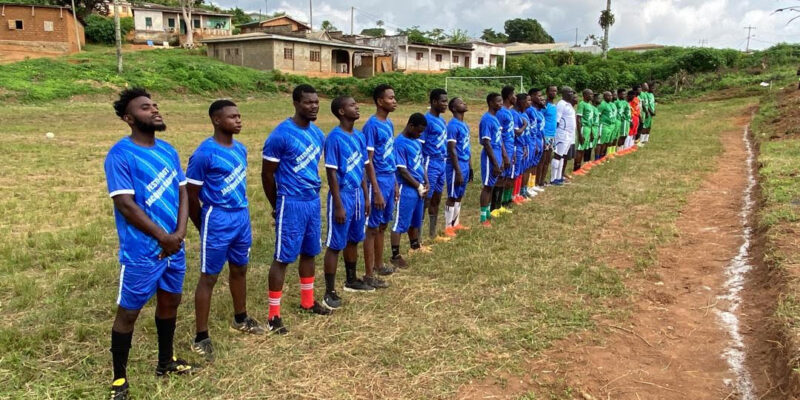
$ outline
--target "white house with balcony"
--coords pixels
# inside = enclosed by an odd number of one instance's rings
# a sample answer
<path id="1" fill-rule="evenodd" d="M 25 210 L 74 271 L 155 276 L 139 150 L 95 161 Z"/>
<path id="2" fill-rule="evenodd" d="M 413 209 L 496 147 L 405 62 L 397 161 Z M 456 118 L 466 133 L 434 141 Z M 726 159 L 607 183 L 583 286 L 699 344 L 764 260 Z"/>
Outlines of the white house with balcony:
<path id="1" fill-rule="evenodd" d="M 134 23 L 133 42 L 138 44 L 151 43 L 159 45 L 165 42 L 176 45 L 183 43 L 187 31 L 187 27 L 180 8 L 147 3 L 142 3 L 132 7 Z M 192 14 L 191 25 L 194 40 L 198 42 L 203 39 L 231 36 L 233 32 L 232 18 L 230 14 L 215 12 L 203 9 L 195 9 Z"/>
<path id="2" fill-rule="evenodd" d="M 353 38 L 357 44 L 380 48 L 386 53 L 392 55 L 393 69 L 410 72 L 439 72 L 457 68 L 469 68 L 473 69 L 491 67 L 505 67 L 505 48 L 502 46 L 478 40 L 460 44 L 427 44 L 410 42 L 407 35 L 393 35 L 378 37 L 359 37 Z"/>

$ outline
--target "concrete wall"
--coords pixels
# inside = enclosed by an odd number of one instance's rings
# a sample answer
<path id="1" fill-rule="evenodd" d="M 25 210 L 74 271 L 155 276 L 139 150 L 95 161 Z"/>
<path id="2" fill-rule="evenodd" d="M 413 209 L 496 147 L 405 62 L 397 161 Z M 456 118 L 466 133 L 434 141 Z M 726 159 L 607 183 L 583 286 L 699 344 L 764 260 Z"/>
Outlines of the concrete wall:
<path id="1" fill-rule="evenodd" d="M 491 46 L 479 43 L 474 43 L 472 52 L 471 53 L 471 63 L 470 67 L 473 68 L 498 67 L 498 61 L 500 56 L 505 56 L 505 49 L 498 46 Z M 484 61 L 484 64 L 478 64 L 479 57 L 483 57 Z"/>
<path id="2" fill-rule="evenodd" d="M 137 31 L 164 31 L 165 23 L 162 11 L 148 10 L 140 10 L 136 9 L 134 13 L 134 29 Z M 153 26 L 149 27 L 146 24 L 146 18 L 151 18 Z"/>
<path id="3" fill-rule="evenodd" d="M 35 48 L 41 48 L 43 43 L 49 42 L 66 44 L 70 52 L 79 51 L 75 33 L 75 28 L 73 16 L 68 9 L 32 7 L 28 6 L 0 5 L 5 15 L 0 18 L 0 41 L 9 41 L 17 43 L 28 42 L 36 42 Z M 18 20 L 22 21 L 24 29 L 9 29 L 9 21 L 13 23 Z M 85 40 L 83 26 L 78 22 L 78 33 L 80 37 L 81 45 L 85 44 Z M 52 26 L 52 30 L 45 30 L 45 26 Z M 65 48 L 62 46 L 49 46 L 53 48 Z"/>
<path id="4" fill-rule="evenodd" d="M 429 48 L 410 45 L 408 47 L 408 58 L 406 54 L 405 46 L 399 47 L 396 52 L 397 55 L 396 60 L 397 69 L 412 71 L 425 71 L 436 72 L 453 68 L 465 65 L 465 58 L 470 56 L 469 51 L 457 50 L 453 49 L 452 56 L 458 56 L 458 62 L 451 62 L 451 53 L 449 49 L 431 49 L 429 53 Z M 422 58 L 418 60 L 417 53 L 422 53 Z M 437 61 L 436 56 L 441 55 L 441 61 Z M 469 61 L 474 64 L 474 59 Z"/>
<path id="5" fill-rule="evenodd" d="M 183 18 L 182 14 L 175 12 L 155 10 L 142 10 L 136 9 L 134 16 L 134 22 L 135 28 L 133 42 L 142 44 L 151 41 L 158 45 L 165 41 L 171 44 L 180 44 L 182 37 L 180 29 Z M 206 38 L 232 36 L 231 17 L 210 16 L 194 14 L 189 28 L 193 31 L 195 42 Z M 151 28 L 146 28 L 146 20 L 149 16 L 153 23 Z M 195 29 L 194 20 L 199 21 L 200 28 Z M 169 19 L 174 19 L 174 27 L 169 26 Z M 226 26 L 217 30 L 216 25 Z"/>

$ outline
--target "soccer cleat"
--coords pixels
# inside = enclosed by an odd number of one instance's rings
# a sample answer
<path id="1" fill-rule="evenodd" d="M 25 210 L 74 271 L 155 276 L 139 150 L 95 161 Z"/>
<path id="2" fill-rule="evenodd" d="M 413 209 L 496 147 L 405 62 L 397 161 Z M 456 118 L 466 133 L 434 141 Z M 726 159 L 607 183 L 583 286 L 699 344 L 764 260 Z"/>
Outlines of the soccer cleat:
<path id="1" fill-rule="evenodd" d="M 362 280 L 358 279 L 352 280 L 354 281 L 345 282 L 344 287 L 345 292 L 362 293 L 374 292 L 375 288 L 367 284 Z"/>
<path id="2" fill-rule="evenodd" d="M 404 269 L 408 268 L 409 266 L 408 264 L 401 255 L 396 256 L 398 257 L 392 257 L 390 258 L 390 262 L 395 268 Z"/>
<path id="3" fill-rule="evenodd" d="M 454 227 L 456 231 L 463 230 L 470 230 L 470 227 L 459 224 Z"/>
<path id="4" fill-rule="evenodd" d="M 508 208 L 502 206 L 497 210 L 499 210 L 501 214 L 513 214 L 513 211 Z"/>
<path id="5" fill-rule="evenodd" d="M 383 280 L 379 278 L 365 275 L 363 278 L 364 283 L 376 289 L 384 289 L 389 287 L 389 284 Z"/>
<path id="6" fill-rule="evenodd" d="M 110 400 L 127 400 L 130 398 L 129 393 L 129 384 L 125 378 L 121 378 L 116 380 L 112 384 L 111 389 L 111 393 Z"/>
<path id="7" fill-rule="evenodd" d="M 335 291 L 326 293 L 323 297 L 322 305 L 327 308 L 331 310 L 336 310 L 342 306 L 342 300 Z"/>
<path id="8" fill-rule="evenodd" d="M 165 376 L 173 374 L 180 375 L 186 375 L 195 372 L 196 368 L 184 360 L 174 357 L 171 361 L 165 364 L 158 363 L 156 370 L 156 376 Z"/>
<path id="9" fill-rule="evenodd" d="M 395 269 L 385 264 L 381 265 L 375 269 L 378 275 L 385 276 L 392 275 L 395 271 Z"/>
<path id="10" fill-rule="evenodd" d="M 481 221 L 481 225 L 486 228 L 488 228 L 492 227 L 491 221 L 487 220 L 482 222 Z"/>
<path id="11" fill-rule="evenodd" d="M 270 320 L 268 320 L 267 326 L 269 332 L 275 334 L 279 335 L 283 335 L 288 333 L 288 329 L 282 324 L 282 320 L 279 316 L 275 316 Z"/>
<path id="12" fill-rule="evenodd" d="M 191 346 L 191 350 L 196 353 L 204 357 L 207 362 L 213 362 L 215 358 L 213 346 L 212 342 L 210 338 L 206 338 L 198 342 L 193 342 Z"/>
<path id="13" fill-rule="evenodd" d="M 582 170 L 580 169 L 573 172 L 574 177 L 575 176 L 580 176 L 585 174 L 586 173 Z"/>
<path id="14" fill-rule="evenodd" d="M 545 190 L 545 188 L 541 186 L 535 186 L 534 189 L 534 191 L 539 192 L 544 192 Z"/>
<path id="15" fill-rule="evenodd" d="M 433 241 L 438 243 L 441 242 L 447 242 L 451 240 L 452 238 L 453 237 L 445 236 L 439 236 L 437 235 L 433 240 Z"/>
<path id="16" fill-rule="evenodd" d="M 429 246 L 422 245 L 418 248 L 413 250 L 413 248 L 409 250 L 409 254 L 413 256 L 419 253 L 423 253 L 427 254 L 432 252 L 432 248 Z"/>
<path id="17" fill-rule="evenodd" d="M 555 180 L 550 182 L 550 184 L 554 186 L 562 186 L 563 184 L 564 183 L 560 180 Z"/>
<path id="18" fill-rule="evenodd" d="M 515 205 L 521 205 L 523 202 L 519 196 L 513 198 L 512 201 Z"/>
<path id="19" fill-rule="evenodd" d="M 499 208 L 498 209 L 492 210 L 490 213 L 491 217 L 495 218 L 499 218 L 502 213 Z"/>
<path id="20" fill-rule="evenodd" d="M 332 311 L 324 307 L 318 302 L 314 301 L 313 305 L 307 309 L 301 305 L 300 308 L 301 312 L 319 315 L 331 315 Z"/>
<path id="21" fill-rule="evenodd" d="M 240 324 L 234 319 L 231 324 L 231 328 L 239 332 L 251 334 L 256 335 L 261 335 L 265 333 L 264 327 L 256 320 L 249 316 L 244 319 Z"/>
<path id="22" fill-rule="evenodd" d="M 444 235 L 448 237 L 456 237 L 456 231 L 455 227 L 446 227 L 444 231 Z"/>

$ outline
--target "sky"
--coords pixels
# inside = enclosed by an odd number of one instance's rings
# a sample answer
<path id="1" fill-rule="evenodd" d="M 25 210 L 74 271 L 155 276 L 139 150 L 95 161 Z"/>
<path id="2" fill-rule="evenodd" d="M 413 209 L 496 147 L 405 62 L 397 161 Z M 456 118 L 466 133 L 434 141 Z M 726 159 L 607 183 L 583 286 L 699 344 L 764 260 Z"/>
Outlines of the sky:
<path id="1" fill-rule="evenodd" d="M 382 20 L 390 33 L 397 29 L 418 25 L 424 30 L 442 28 L 449 32 L 456 28 L 464 29 L 473 37 L 479 37 L 485 28 L 492 28 L 502 33 L 504 20 L 516 18 L 536 18 L 557 41 L 574 43 L 577 29 L 580 44 L 589 34 L 602 35 L 597 20 L 606 2 L 602 0 L 498 0 L 494 1 L 476 0 L 313 0 L 313 28 L 318 29 L 323 20 L 329 20 L 338 28 L 349 34 L 351 7 L 355 7 L 354 29 L 357 34 L 362 28 L 375 27 L 376 20 Z M 646 43 L 686 46 L 705 46 L 745 50 L 748 34 L 745 26 L 754 26 L 749 47 L 757 50 L 781 42 L 800 42 L 800 19 L 787 25 L 788 20 L 799 13 L 773 13 L 776 8 L 800 4 L 800 0 L 612 0 L 612 9 L 617 21 L 610 31 L 610 46 L 615 47 Z M 247 11 L 263 11 L 267 6 L 269 12 L 284 11 L 300 20 L 309 21 L 309 0 L 210 0 L 215 4 L 226 8 L 239 7 Z"/>

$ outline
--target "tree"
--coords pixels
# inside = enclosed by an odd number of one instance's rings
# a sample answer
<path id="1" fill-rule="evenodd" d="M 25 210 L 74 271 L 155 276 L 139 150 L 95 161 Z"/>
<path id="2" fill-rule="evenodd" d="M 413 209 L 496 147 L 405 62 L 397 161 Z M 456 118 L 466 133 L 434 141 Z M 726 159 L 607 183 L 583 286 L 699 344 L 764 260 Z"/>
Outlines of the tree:
<path id="1" fill-rule="evenodd" d="M 420 30 L 418 25 L 416 25 L 406 29 L 400 29 L 399 33 L 408 37 L 408 41 L 411 43 L 427 44 L 431 44 L 434 42 L 428 37 L 428 33 Z"/>
<path id="2" fill-rule="evenodd" d="M 374 37 L 380 37 L 385 35 L 385 29 L 381 28 L 367 28 L 362 30 L 360 34 L 363 35 Z"/>
<path id="3" fill-rule="evenodd" d="M 226 11 L 232 14 L 232 25 L 236 26 L 237 25 L 245 24 L 253 21 L 252 17 L 243 10 L 237 7 Z"/>
<path id="4" fill-rule="evenodd" d="M 554 39 L 548 34 L 536 19 L 524 19 L 519 18 L 505 21 L 504 28 L 506 34 L 509 42 L 542 43 L 553 43 Z"/>
<path id="5" fill-rule="evenodd" d="M 185 40 L 183 46 L 187 48 L 194 48 L 193 33 L 193 20 L 192 15 L 194 8 L 198 1 L 194 0 L 179 0 L 180 5 L 184 22 L 186 27 L 186 31 Z"/>
<path id="6" fill-rule="evenodd" d="M 615 23 L 615 19 L 614 15 L 611 11 L 611 0 L 607 0 L 607 5 L 606 9 L 602 11 L 599 20 L 599 24 L 604 31 L 604 35 L 603 39 L 601 43 L 603 52 L 603 58 L 607 60 L 607 55 L 609 44 L 609 30 L 611 26 Z"/>
<path id="7" fill-rule="evenodd" d="M 584 45 L 590 44 L 594 46 L 601 46 L 602 44 L 602 39 L 598 38 L 595 34 L 591 34 L 585 38 L 583 42 Z"/>
<path id="8" fill-rule="evenodd" d="M 383 20 L 378 20 L 377 22 L 376 20 L 376 25 L 378 28 L 382 28 L 384 25 L 385 24 Z"/>
<path id="9" fill-rule="evenodd" d="M 430 31 L 425 33 L 426 36 L 436 44 L 439 44 L 448 37 L 446 35 L 444 30 L 440 28 L 435 28 Z"/>
<path id="10" fill-rule="evenodd" d="M 457 29 L 452 30 L 447 39 L 444 43 L 451 44 L 460 44 L 469 42 L 470 38 L 467 31 L 461 29 L 455 28 Z"/>
<path id="11" fill-rule="evenodd" d="M 329 20 L 323 20 L 321 26 L 322 30 L 330 32 L 335 31 L 339 31 L 339 29 L 332 24 Z"/>
<path id="12" fill-rule="evenodd" d="M 96 14 L 91 14 L 86 18 L 85 29 L 85 33 L 87 40 L 94 43 L 109 44 L 115 43 L 115 28 L 113 18 L 106 17 Z M 123 39 L 128 32 L 132 30 L 134 26 L 132 18 L 120 18 L 121 26 L 121 35 Z"/>
<path id="13" fill-rule="evenodd" d="M 481 37 L 481 39 L 492 43 L 506 43 L 508 40 L 508 36 L 504 33 L 495 32 L 492 28 L 488 28 L 483 30 Z"/>

